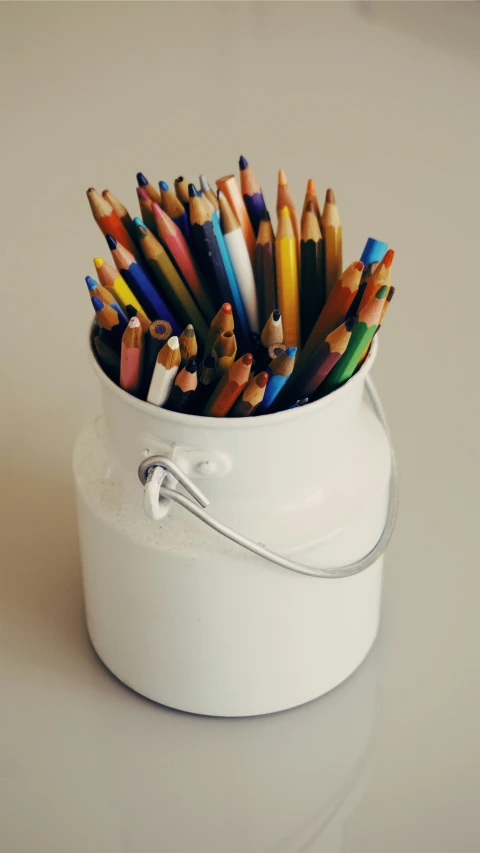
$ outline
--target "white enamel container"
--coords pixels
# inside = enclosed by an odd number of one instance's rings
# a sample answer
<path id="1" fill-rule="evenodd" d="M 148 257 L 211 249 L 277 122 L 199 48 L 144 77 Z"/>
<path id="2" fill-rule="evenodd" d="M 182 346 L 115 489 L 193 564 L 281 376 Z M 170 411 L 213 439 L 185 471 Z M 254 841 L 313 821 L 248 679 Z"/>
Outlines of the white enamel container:
<path id="1" fill-rule="evenodd" d="M 101 386 L 104 413 L 84 428 L 75 447 L 74 464 L 88 632 L 99 657 L 118 678 L 138 692 L 158 702 L 185 711 L 218 716 L 247 716 L 273 712 L 302 704 L 334 688 L 357 668 L 371 648 L 378 629 L 383 558 L 361 573 L 341 579 L 314 578 L 289 571 L 239 547 L 174 502 L 164 519 L 154 522 L 143 512 L 143 488 L 136 473 L 140 462 L 151 454 L 171 457 L 210 499 L 209 512 L 222 522 L 276 552 L 313 567 L 336 568 L 364 557 L 379 541 L 386 522 L 389 498 L 390 450 L 385 430 L 364 400 L 364 382 L 376 355 L 377 341 L 359 372 L 343 387 L 317 403 L 280 413 L 242 419 L 212 419 L 169 412 L 133 398 L 109 380 L 89 354 Z"/>

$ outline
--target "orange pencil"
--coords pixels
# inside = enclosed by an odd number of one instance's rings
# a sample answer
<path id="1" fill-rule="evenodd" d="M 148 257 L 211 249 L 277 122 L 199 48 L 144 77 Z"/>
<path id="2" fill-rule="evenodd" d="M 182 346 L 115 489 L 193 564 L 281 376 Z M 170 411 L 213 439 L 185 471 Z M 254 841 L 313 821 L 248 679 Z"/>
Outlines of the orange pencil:
<path id="1" fill-rule="evenodd" d="M 130 320 L 122 338 L 121 349 L 120 374 L 120 386 L 125 390 L 132 394 L 137 394 L 140 388 L 142 380 L 142 372 L 144 345 L 144 337 L 140 321 L 138 317 L 132 317 Z"/>
<path id="2" fill-rule="evenodd" d="M 228 175 L 217 180 L 216 183 L 218 189 L 224 194 L 233 213 L 242 230 L 247 246 L 251 262 L 253 263 L 255 250 L 256 240 L 255 236 L 245 204 L 236 179 L 234 175 Z"/>
<path id="3" fill-rule="evenodd" d="M 251 353 L 247 353 L 238 359 L 221 378 L 216 387 L 204 410 L 204 414 L 213 417 L 224 417 L 229 411 L 247 384 L 250 374 L 253 357 Z"/>
<path id="4" fill-rule="evenodd" d="M 87 189 L 87 196 L 93 216 L 102 233 L 106 236 L 108 233 L 112 236 L 135 256 L 138 262 L 140 258 L 137 248 L 131 239 L 124 225 L 108 200 L 101 195 L 93 188 Z"/>

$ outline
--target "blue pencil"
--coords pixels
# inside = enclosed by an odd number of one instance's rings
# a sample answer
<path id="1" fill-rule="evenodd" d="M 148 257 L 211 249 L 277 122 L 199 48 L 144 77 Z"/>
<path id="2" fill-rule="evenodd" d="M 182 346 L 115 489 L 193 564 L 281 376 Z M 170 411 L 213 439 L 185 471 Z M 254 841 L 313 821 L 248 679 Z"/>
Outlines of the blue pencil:
<path id="1" fill-rule="evenodd" d="M 120 315 L 111 304 L 106 303 L 94 294 L 91 298 L 92 305 L 96 314 L 96 318 L 99 326 L 102 331 L 102 340 L 110 346 L 112 350 L 119 351 L 121 347 L 122 336 L 128 324 L 124 315 Z"/>
<path id="2" fill-rule="evenodd" d="M 106 235 L 106 239 L 116 266 L 118 270 L 125 279 L 149 317 L 165 320 L 172 325 L 172 335 L 180 335 L 181 328 L 155 287 L 144 271 L 135 261 L 133 255 L 129 252 L 110 235 Z"/>
<path id="3" fill-rule="evenodd" d="M 91 296 L 96 296 L 106 304 L 111 305 L 121 316 L 128 324 L 128 319 L 122 309 L 116 301 L 113 295 L 105 288 L 101 285 L 91 276 L 88 275 L 84 278 Z"/>
<path id="4" fill-rule="evenodd" d="M 388 244 L 370 237 L 369 236 L 366 243 L 360 259 L 366 269 L 370 264 L 378 262 L 382 260 L 388 248 Z"/>
<path id="5" fill-rule="evenodd" d="M 245 157 L 241 156 L 239 160 L 241 190 L 247 211 L 255 236 L 257 236 L 262 217 L 267 210 L 264 198 L 259 184 L 248 162 Z"/>
<path id="6" fill-rule="evenodd" d="M 293 371 L 297 349 L 296 347 L 288 347 L 285 351 L 274 359 L 266 369 L 270 376 L 268 381 L 264 397 L 257 410 L 257 414 L 262 414 L 269 410 L 278 395 L 288 380 Z"/>

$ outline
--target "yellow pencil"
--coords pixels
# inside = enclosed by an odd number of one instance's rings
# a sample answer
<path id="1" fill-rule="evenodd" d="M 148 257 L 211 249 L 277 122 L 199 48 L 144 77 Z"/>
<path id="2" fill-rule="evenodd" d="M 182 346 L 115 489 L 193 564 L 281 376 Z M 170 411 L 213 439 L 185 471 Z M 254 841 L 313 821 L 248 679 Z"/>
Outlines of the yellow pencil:
<path id="1" fill-rule="evenodd" d="M 325 268 L 325 288 L 327 298 L 330 293 L 337 280 L 340 276 L 342 272 L 342 228 L 335 200 L 334 191 L 328 188 L 321 220 L 322 233 L 324 238 Z"/>
<path id="2" fill-rule="evenodd" d="M 300 320 L 299 287 L 297 255 L 297 245 L 289 208 L 285 205 L 280 211 L 275 246 L 278 300 L 283 326 L 283 342 L 288 346 L 300 346 Z"/>
<path id="3" fill-rule="evenodd" d="M 142 315 L 148 319 L 147 315 L 143 308 L 124 279 L 116 269 L 102 258 L 98 257 L 93 259 L 100 282 L 115 298 L 120 307 L 125 311 L 127 305 L 131 305 Z"/>

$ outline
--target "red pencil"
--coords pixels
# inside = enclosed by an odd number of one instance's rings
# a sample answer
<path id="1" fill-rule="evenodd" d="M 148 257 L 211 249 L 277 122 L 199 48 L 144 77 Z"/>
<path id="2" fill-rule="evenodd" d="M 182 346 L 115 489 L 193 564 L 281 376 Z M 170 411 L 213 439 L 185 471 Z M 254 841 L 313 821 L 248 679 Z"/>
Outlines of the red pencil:
<path id="1" fill-rule="evenodd" d="M 106 236 L 108 233 L 112 236 L 129 251 L 134 255 L 137 261 L 141 259 L 137 248 L 131 239 L 124 225 L 108 200 L 98 193 L 94 188 L 87 189 L 87 196 L 93 216 L 102 233 Z"/>

